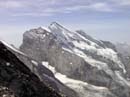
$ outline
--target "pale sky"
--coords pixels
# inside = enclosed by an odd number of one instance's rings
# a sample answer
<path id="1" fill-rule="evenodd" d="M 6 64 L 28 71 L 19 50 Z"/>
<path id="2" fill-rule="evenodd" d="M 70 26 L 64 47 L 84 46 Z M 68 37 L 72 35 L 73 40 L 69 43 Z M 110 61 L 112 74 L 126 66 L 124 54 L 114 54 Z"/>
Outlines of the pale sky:
<path id="1" fill-rule="evenodd" d="M 56 21 L 61 24 L 73 31 L 79 29 L 81 29 L 85 31 L 90 35 L 98 39 L 107 40 L 114 42 L 125 42 L 129 43 L 130 41 L 130 37 L 129 39 L 130 33 L 130 0 L 0 0 L 0 38 L 1 38 L 9 43 L 11 43 L 17 46 L 21 44 L 22 38 L 22 34 L 27 30 L 41 26 L 48 26 L 51 22 Z"/>

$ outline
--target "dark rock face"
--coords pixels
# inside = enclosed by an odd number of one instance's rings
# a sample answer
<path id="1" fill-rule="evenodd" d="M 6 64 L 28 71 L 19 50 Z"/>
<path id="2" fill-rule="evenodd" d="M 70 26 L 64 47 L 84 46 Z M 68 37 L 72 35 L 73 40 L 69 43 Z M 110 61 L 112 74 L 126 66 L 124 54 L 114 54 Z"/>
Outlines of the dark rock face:
<path id="1" fill-rule="evenodd" d="M 55 90 L 50 87 L 49 87 L 39 80 L 40 79 L 29 70 L 18 58 L 3 45 L 4 44 L 0 42 L 0 95 L 2 95 L 1 97 L 3 97 L 3 95 L 6 95 L 6 96 L 10 94 L 10 96 L 8 97 L 63 97 L 55 91 Z"/>
<path id="2" fill-rule="evenodd" d="M 114 51 L 118 51 L 116 49 L 116 46 L 110 42 L 108 41 L 102 41 L 104 45 L 108 48 L 110 48 L 114 50 Z"/>

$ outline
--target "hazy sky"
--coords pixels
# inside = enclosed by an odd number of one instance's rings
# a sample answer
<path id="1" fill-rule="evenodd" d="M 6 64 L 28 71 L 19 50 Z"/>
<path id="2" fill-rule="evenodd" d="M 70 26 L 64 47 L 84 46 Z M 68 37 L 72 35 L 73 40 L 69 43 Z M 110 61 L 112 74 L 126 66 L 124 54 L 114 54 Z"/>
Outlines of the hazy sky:
<path id="1" fill-rule="evenodd" d="M 35 28 L 39 26 L 46 26 L 50 24 L 51 22 L 56 21 L 60 23 L 66 27 L 73 30 L 82 29 L 87 33 L 92 36 L 93 36 L 98 39 L 109 40 L 113 42 L 130 42 L 130 0 L 0 0 L 0 38 L 10 43 L 17 45 L 21 43 L 22 37 L 23 32 L 30 29 L 31 28 Z"/>

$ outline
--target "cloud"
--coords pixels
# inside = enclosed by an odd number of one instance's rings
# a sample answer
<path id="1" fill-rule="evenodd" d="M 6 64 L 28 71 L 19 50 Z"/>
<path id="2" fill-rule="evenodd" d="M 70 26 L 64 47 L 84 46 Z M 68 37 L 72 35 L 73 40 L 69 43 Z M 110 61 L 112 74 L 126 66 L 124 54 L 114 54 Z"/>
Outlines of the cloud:
<path id="1" fill-rule="evenodd" d="M 130 0 L 109 0 L 117 6 L 129 6 L 130 4 Z"/>
<path id="2" fill-rule="evenodd" d="M 24 4 L 20 3 L 22 2 L 13 1 L 9 0 L 11 1 L 0 1 L 0 8 L 9 8 L 7 9 L 12 8 L 17 8 L 24 7 Z"/>
<path id="3" fill-rule="evenodd" d="M 114 10 L 105 3 L 94 3 L 96 4 L 85 5 L 87 6 L 83 5 L 75 6 L 67 8 L 66 9 L 66 10 L 73 11 L 86 10 L 100 11 L 105 12 L 110 12 Z"/>
<path id="4" fill-rule="evenodd" d="M 10 15 L 12 16 L 16 16 L 14 17 L 23 16 L 32 16 L 36 17 L 43 16 L 52 16 L 54 14 L 48 13 L 37 13 L 33 12 L 35 13 L 31 12 L 33 13 L 18 13 Z"/>
<path id="5" fill-rule="evenodd" d="M 102 3 L 98 2 L 100 3 L 96 3 L 89 6 L 90 8 L 91 9 L 99 11 L 107 12 L 111 12 L 115 10 L 114 9 L 106 3 Z"/>
<path id="6" fill-rule="evenodd" d="M 76 11 L 87 11 L 104 12 L 111 12 L 116 11 L 121 9 L 121 7 L 123 11 L 124 10 L 123 7 L 130 5 L 130 0 L 5 0 L 0 0 L 0 10 L 2 10 L 9 11 L 11 16 L 43 16 L 50 16 L 54 15 L 58 13 L 72 13 Z"/>

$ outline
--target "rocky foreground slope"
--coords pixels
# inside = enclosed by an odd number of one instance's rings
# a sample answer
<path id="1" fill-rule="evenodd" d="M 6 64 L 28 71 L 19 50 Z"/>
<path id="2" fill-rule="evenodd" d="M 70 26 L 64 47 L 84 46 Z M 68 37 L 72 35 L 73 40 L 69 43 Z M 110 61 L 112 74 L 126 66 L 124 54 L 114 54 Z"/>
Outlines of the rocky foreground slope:
<path id="1" fill-rule="evenodd" d="M 5 43 L 6 42 L 0 41 L 0 97 L 65 97 L 63 96 L 55 90 L 43 82 L 45 81 L 41 82 L 39 79 L 34 73 L 33 74 L 29 68 L 22 62 L 10 51 Z"/>
<path id="2" fill-rule="evenodd" d="M 84 32 L 82 31 L 78 31 L 76 32 L 70 31 L 59 24 L 55 22 L 54 22 L 47 28 L 41 27 L 36 29 L 32 29 L 28 31 L 25 32 L 23 36 L 23 43 L 20 48 L 21 51 L 25 53 L 32 58 L 38 61 L 38 62 L 42 62 L 44 66 L 45 61 L 48 62 L 48 68 L 53 72 L 55 76 L 67 86 L 69 87 L 78 93 L 79 97 L 130 97 L 130 81 L 126 80 L 125 76 L 127 72 L 126 68 L 120 59 L 114 45 L 112 43 L 104 41 L 100 41 L 93 38 L 88 35 Z"/>

